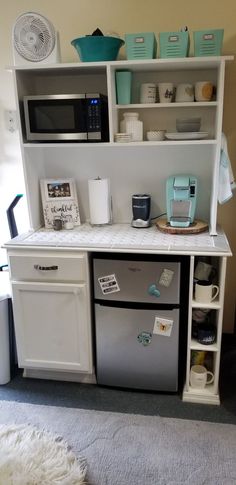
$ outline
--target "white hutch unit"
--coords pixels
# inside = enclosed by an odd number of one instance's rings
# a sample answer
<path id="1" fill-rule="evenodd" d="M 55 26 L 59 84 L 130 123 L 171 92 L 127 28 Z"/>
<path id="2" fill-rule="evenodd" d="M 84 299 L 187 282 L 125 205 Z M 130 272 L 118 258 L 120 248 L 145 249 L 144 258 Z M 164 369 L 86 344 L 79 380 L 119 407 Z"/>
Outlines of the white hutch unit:
<path id="1" fill-rule="evenodd" d="M 13 302 L 19 363 L 25 370 L 25 375 L 45 376 L 69 378 L 93 374 L 92 351 L 92 337 L 89 256 L 90 251 L 106 251 L 166 254 L 189 254 L 190 262 L 189 325 L 188 335 L 186 384 L 182 399 L 196 402 L 219 403 L 218 384 L 226 260 L 231 254 L 226 238 L 217 228 L 217 200 L 222 127 L 225 63 L 233 58 L 229 56 L 175 59 L 158 59 L 138 61 L 124 61 L 25 66 L 12 68 L 18 106 L 21 146 L 31 227 L 33 232 L 7 243 L 13 294 Z M 30 143 L 26 141 L 23 107 L 23 95 L 58 94 L 76 94 L 86 92 L 96 92 L 108 95 L 110 140 L 105 143 Z M 209 234 L 196 236 L 191 244 L 191 236 L 160 235 L 156 227 L 142 230 L 130 228 L 131 215 L 131 198 L 133 193 L 150 193 L 152 198 L 152 218 L 166 211 L 165 185 L 167 177 L 176 174 L 191 174 L 197 177 L 199 186 L 196 217 L 209 223 Z M 210 305 L 216 314 L 217 336 L 216 344 L 207 347 L 213 355 L 214 384 L 197 393 L 188 384 L 192 350 L 204 347 L 191 339 L 192 309 L 198 306 L 193 298 L 193 276 L 195 260 L 200 255 L 209 255 L 218 267 L 220 291 L 219 300 Z M 59 232 L 42 229 L 43 219 L 39 180 L 45 178 L 74 178 L 76 182 L 82 225 L 70 232 L 70 238 L 64 230 Z M 215 98 L 209 102 L 139 104 L 139 90 L 142 82 L 154 82 L 193 83 L 206 80 L 212 82 L 216 88 Z M 88 178 L 109 177 L 113 204 L 113 225 L 106 228 L 93 228 L 89 227 Z M 201 117 L 201 130 L 208 133 L 207 139 L 150 142 L 145 140 L 146 130 L 164 129 L 170 132 L 176 131 L 176 118 Z M 138 112 L 144 126 L 144 142 L 119 143 L 113 142 L 123 113 L 128 111 Z M 132 73 L 132 105 L 116 105 L 115 71 L 128 68 Z"/>

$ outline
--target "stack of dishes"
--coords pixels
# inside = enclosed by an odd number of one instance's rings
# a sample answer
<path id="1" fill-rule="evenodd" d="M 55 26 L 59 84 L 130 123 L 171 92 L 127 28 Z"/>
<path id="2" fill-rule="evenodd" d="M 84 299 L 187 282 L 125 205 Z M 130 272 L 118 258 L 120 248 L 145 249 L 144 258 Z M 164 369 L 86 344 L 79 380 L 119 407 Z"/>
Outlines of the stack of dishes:
<path id="1" fill-rule="evenodd" d="M 170 140 L 198 140 L 203 139 L 208 137 L 208 133 L 206 132 L 202 132 L 200 131 L 201 123 L 201 118 L 177 118 L 176 121 L 176 128 L 177 132 L 173 133 L 166 133 L 165 137 Z"/>
<path id="2" fill-rule="evenodd" d="M 132 134 L 128 133 L 116 133 L 115 136 L 115 142 L 120 143 L 124 143 L 131 142 L 132 140 Z"/>
<path id="3" fill-rule="evenodd" d="M 201 118 L 188 118 L 184 119 L 180 118 L 177 118 L 176 121 L 176 128 L 178 132 L 199 132 L 201 124 Z"/>

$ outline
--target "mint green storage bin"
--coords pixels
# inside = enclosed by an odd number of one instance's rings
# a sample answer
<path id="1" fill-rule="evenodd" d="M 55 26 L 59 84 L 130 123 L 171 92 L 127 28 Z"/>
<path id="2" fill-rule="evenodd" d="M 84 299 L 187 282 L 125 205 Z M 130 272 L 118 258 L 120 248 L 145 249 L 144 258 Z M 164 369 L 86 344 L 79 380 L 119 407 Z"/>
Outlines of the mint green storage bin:
<path id="1" fill-rule="evenodd" d="M 156 39 L 155 34 L 151 32 L 146 32 L 148 33 L 143 33 L 125 34 L 125 42 L 126 56 L 128 60 L 134 60 L 149 59 L 156 58 L 157 47 L 157 43 Z"/>
<path id="2" fill-rule="evenodd" d="M 159 34 L 160 42 L 160 58 L 166 58 L 187 57 L 189 52 L 189 34 L 188 30 L 183 32 L 163 32 Z"/>
<path id="3" fill-rule="evenodd" d="M 209 29 L 210 30 L 199 31 L 193 32 L 194 44 L 194 56 L 198 57 L 205 56 L 217 56 L 221 55 L 222 43 L 223 43 L 224 29 L 217 29 L 213 30 Z"/>

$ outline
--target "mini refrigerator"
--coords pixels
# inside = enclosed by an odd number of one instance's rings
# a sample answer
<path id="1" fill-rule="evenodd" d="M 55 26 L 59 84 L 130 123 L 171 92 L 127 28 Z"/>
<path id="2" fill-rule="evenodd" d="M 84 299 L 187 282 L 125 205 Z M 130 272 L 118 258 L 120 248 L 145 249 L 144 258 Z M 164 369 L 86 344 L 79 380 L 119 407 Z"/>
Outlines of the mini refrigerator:
<path id="1" fill-rule="evenodd" d="M 171 257 L 158 260 L 142 259 L 134 255 L 110 255 L 104 257 L 98 254 L 93 257 L 94 305 L 96 348 L 96 362 L 97 384 L 109 386 L 174 392 L 178 390 L 179 329 L 180 321 L 180 282 L 181 262 Z"/>

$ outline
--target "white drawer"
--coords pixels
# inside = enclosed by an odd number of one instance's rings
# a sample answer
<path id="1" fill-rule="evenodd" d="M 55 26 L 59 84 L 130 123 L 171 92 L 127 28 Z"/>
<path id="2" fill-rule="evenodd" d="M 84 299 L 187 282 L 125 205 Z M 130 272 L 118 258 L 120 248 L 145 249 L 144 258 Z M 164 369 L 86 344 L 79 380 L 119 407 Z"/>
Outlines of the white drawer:
<path id="1" fill-rule="evenodd" d="M 72 282 L 77 281 L 87 281 L 87 273 L 86 269 L 87 263 L 87 253 L 80 253 L 77 255 L 64 254 L 58 255 L 55 252 L 51 254 L 48 253 L 44 255 L 41 253 L 37 253 L 29 255 L 9 255 L 9 259 L 11 280 L 40 281 L 68 281 Z"/>

